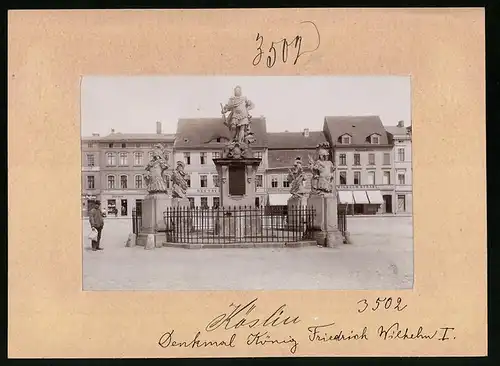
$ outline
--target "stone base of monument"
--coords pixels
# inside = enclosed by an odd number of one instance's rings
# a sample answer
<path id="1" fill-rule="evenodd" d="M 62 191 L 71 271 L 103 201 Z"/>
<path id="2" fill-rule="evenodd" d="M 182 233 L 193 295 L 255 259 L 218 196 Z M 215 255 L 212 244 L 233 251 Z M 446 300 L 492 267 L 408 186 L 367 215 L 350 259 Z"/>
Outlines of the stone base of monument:
<path id="1" fill-rule="evenodd" d="M 306 212 L 304 209 L 307 205 L 307 195 L 302 197 L 293 197 L 289 198 L 287 203 L 288 211 L 287 222 L 289 227 L 294 228 L 301 228 L 305 222 L 306 218 Z"/>
<path id="2" fill-rule="evenodd" d="M 250 241 L 239 243 L 228 243 L 224 244 L 214 243 L 178 243 L 164 242 L 163 245 L 167 247 L 179 248 L 186 249 L 216 249 L 239 248 L 296 248 L 316 246 L 317 245 L 316 241 L 312 240 L 305 240 L 301 241 L 288 243 L 278 242 L 254 242 Z"/>
<path id="3" fill-rule="evenodd" d="M 228 212 L 225 214 L 221 214 L 217 221 L 217 231 L 218 235 L 227 238 L 247 238 L 250 242 L 253 236 L 254 238 L 262 234 L 262 218 L 258 216 L 246 215 L 242 212 L 237 212 L 237 216 L 231 216 L 232 212 Z"/>
<path id="4" fill-rule="evenodd" d="M 149 234 L 153 237 L 155 247 L 158 248 L 162 247 L 166 239 L 166 233 L 164 232 L 150 233 L 140 232 L 137 236 L 136 241 L 136 245 L 139 246 L 146 246 L 147 244 Z"/>
<path id="5" fill-rule="evenodd" d="M 155 233 L 159 231 L 166 231 L 166 226 L 163 214 L 168 208 L 172 207 L 173 203 L 173 199 L 166 194 L 162 193 L 157 194 L 150 194 L 143 200 L 142 207 L 142 226 L 139 232 L 150 233 Z"/>
<path id="6" fill-rule="evenodd" d="M 334 248 L 337 247 L 344 242 L 343 236 L 338 229 L 337 216 L 337 204 L 336 195 L 333 194 L 317 195 L 312 194 L 308 199 L 307 206 L 315 209 L 315 213 L 313 221 L 313 237 L 316 241 L 318 245 Z"/>

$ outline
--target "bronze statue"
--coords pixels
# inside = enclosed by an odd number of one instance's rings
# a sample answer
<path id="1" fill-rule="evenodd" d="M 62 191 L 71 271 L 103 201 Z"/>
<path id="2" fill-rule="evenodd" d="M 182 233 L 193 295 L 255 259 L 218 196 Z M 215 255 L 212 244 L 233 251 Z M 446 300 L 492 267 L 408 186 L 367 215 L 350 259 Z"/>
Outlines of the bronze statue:
<path id="1" fill-rule="evenodd" d="M 166 173 L 169 167 L 168 164 L 168 155 L 164 149 L 161 145 L 157 144 L 154 148 L 151 160 L 147 165 L 145 169 L 147 172 L 145 178 L 146 187 L 149 193 L 167 193 L 167 178 Z"/>
<path id="2" fill-rule="evenodd" d="M 175 170 L 172 175 L 172 196 L 175 198 L 185 198 L 188 186 L 186 178 L 186 173 L 184 170 L 184 164 L 182 161 L 178 161 L 177 166 Z"/>
<path id="3" fill-rule="evenodd" d="M 315 162 L 309 155 L 309 165 L 313 174 L 311 181 L 311 193 L 320 195 L 334 192 L 335 188 L 334 175 L 335 168 L 332 162 L 329 158 L 329 154 L 330 146 L 328 142 L 318 144 L 317 149 L 318 158 Z"/>

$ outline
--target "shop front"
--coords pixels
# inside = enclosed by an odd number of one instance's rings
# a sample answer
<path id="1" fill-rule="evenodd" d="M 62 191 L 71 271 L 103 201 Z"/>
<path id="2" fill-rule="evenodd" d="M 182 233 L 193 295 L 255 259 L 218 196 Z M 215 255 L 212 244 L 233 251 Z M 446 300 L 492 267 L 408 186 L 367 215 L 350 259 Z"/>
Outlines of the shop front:
<path id="1" fill-rule="evenodd" d="M 351 215 L 375 215 L 383 212 L 383 208 L 384 200 L 381 191 L 377 190 L 338 190 L 338 209 Z"/>
<path id="2" fill-rule="evenodd" d="M 97 195 L 83 193 L 81 198 L 82 200 L 82 217 L 86 218 L 87 217 L 89 216 L 89 213 L 92 208 L 93 203 L 98 199 Z"/>
<path id="3" fill-rule="evenodd" d="M 101 206 L 103 210 L 108 218 L 127 218 L 132 216 L 132 213 L 137 207 L 140 211 L 142 208 L 142 203 L 146 195 L 146 193 L 139 192 L 118 194 L 116 193 L 103 192 L 101 196 Z"/>

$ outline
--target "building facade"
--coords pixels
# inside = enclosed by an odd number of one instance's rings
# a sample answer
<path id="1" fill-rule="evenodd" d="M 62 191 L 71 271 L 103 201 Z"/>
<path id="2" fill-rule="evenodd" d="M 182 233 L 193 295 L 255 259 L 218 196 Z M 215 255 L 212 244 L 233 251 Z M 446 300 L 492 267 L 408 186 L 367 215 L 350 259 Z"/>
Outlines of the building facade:
<path id="1" fill-rule="evenodd" d="M 95 135 L 90 138 L 82 138 L 82 207 L 85 214 L 89 207 L 88 200 L 97 199 L 101 201 L 101 206 L 109 217 L 130 217 L 133 209 L 140 206 L 147 193 L 144 180 L 145 167 L 151 158 L 154 145 L 160 143 L 165 146 L 169 156 L 170 172 L 173 168 L 173 146 L 175 135 L 161 133 L 161 124 L 157 123 L 157 134 L 129 134 L 115 133 L 113 129 L 111 134 L 102 137 Z"/>
<path id="2" fill-rule="evenodd" d="M 395 186 L 396 202 L 395 212 L 398 214 L 411 214 L 413 210 L 412 189 L 412 144 L 411 127 L 404 127 L 404 121 L 399 121 L 397 126 L 386 126 L 386 129 L 392 137 L 394 145 L 392 156 L 394 163 Z"/>

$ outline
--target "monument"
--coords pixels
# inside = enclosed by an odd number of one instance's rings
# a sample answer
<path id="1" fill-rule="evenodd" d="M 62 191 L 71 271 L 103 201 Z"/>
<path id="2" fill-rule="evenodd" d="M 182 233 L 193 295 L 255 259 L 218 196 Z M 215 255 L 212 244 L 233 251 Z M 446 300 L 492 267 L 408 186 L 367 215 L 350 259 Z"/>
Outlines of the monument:
<path id="1" fill-rule="evenodd" d="M 341 233 L 338 229 L 337 212 L 337 199 L 334 178 L 335 167 L 329 158 L 330 154 L 330 147 L 329 143 L 325 142 L 317 145 L 316 151 L 317 155 L 316 160 L 309 156 L 309 166 L 312 172 L 311 187 L 311 192 L 307 202 L 307 206 L 315 209 L 315 214 L 313 222 L 314 238 L 320 246 L 335 247 L 343 243 L 343 238 Z"/>
<path id="2" fill-rule="evenodd" d="M 306 180 L 305 173 L 303 169 L 301 158 L 299 157 L 295 159 L 293 167 L 289 169 L 288 180 L 290 183 L 290 191 L 291 197 L 289 198 L 287 203 L 288 207 L 288 215 L 287 222 L 292 227 L 299 227 L 303 222 L 306 216 L 300 214 L 300 210 L 306 206 L 307 206 L 307 192 L 304 185 Z"/>
<path id="3" fill-rule="evenodd" d="M 155 246 L 161 248 L 166 229 L 166 224 L 163 216 L 163 212 L 172 205 L 172 199 L 168 194 L 167 186 L 168 178 L 167 171 L 169 167 L 168 162 L 168 154 L 162 145 L 158 144 L 154 146 L 151 159 L 145 168 L 146 172 L 145 177 L 145 181 L 148 194 L 145 198 L 142 204 L 142 224 L 137 237 L 137 244 L 146 246 L 147 237 L 150 233 L 155 237 Z"/>
<path id="4" fill-rule="evenodd" d="M 220 204 L 223 209 L 236 206 L 254 207 L 256 188 L 256 172 L 261 162 L 260 158 L 254 158 L 251 146 L 256 140 L 251 128 L 251 116 L 249 112 L 255 105 L 243 95 L 241 87 L 237 86 L 234 90 L 234 94 L 225 105 L 221 105 L 221 112 L 224 123 L 231 133 L 232 139 L 226 144 L 221 158 L 213 159 L 218 173 L 219 180 Z M 256 217 L 251 217 L 244 212 L 239 212 L 237 217 L 229 217 L 231 212 L 225 212 L 223 217 L 219 217 L 219 229 L 223 230 L 225 235 L 238 235 L 245 230 L 245 227 L 252 228 L 251 232 L 260 232 L 261 224 Z M 231 224 L 225 225 L 224 221 L 231 221 Z"/>

